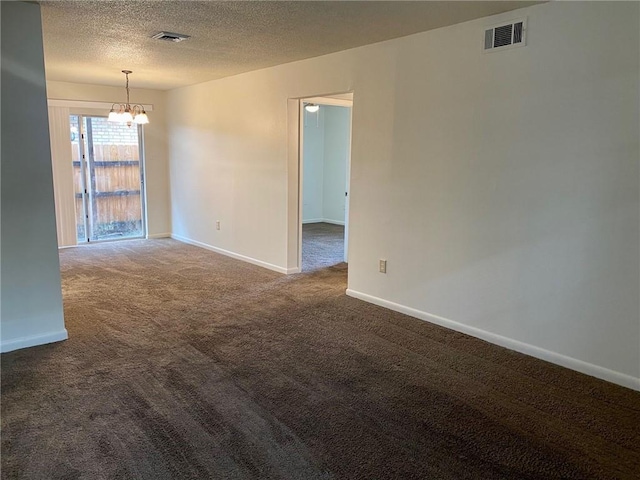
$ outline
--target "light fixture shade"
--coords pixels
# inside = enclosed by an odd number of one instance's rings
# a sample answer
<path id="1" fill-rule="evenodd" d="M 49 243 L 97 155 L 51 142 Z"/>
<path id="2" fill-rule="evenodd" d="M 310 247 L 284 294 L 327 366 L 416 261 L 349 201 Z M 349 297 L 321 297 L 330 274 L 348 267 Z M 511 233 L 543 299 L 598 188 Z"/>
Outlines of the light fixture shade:
<path id="1" fill-rule="evenodd" d="M 320 106 L 315 104 L 307 104 L 305 107 L 306 111 L 313 113 L 317 112 L 319 110 Z"/>
<path id="2" fill-rule="evenodd" d="M 113 122 L 120 122 L 119 113 L 116 111 L 112 109 L 111 110 L 108 117 L 108 121 Z"/>
<path id="3" fill-rule="evenodd" d="M 149 120 L 146 114 L 147 113 L 143 111 L 143 112 L 138 114 L 133 118 L 133 122 L 137 124 L 148 124 Z"/>
<path id="4" fill-rule="evenodd" d="M 126 111 L 120 114 L 120 121 L 123 122 L 131 122 L 133 121 L 133 117 L 131 113 L 128 111 Z"/>

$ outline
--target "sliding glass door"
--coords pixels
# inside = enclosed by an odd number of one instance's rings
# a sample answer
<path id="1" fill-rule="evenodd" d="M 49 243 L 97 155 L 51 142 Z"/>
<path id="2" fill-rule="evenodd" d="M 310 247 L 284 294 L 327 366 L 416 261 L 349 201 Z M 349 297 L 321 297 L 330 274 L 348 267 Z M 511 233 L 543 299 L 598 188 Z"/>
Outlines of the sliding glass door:
<path id="1" fill-rule="evenodd" d="M 106 117 L 96 117 L 72 115 L 70 119 L 75 185 L 77 239 L 78 243 L 127 238 L 139 238 L 145 236 L 144 199 L 144 181 L 142 163 L 141 126 L 127 126 L 123 124 L 108 122 Z"/>

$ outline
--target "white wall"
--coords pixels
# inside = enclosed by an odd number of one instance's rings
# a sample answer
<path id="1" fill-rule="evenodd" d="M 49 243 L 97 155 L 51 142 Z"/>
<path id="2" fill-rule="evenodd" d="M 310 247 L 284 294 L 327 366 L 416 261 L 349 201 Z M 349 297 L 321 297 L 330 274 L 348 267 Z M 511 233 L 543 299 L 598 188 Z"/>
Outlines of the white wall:
<path id="1" fill-rule="evenodd" d="M 324 205 L 323 201 L 324 185 L 325 128 L 325 107 L 321 106 L 318 112 L 303 112 L 304 117 L 303 130 L 303 160 L 304 164 L 303 173 L 303 205 L 302 212 L 303 223 L 321 222 L 324 218 Z"/>
<path id="2" fill-rule="evenodd" d="M 350 123 L 351 109 L 347 107 L 331 106 L 325 106 L 325 136 L 323 184 L 323 218 L 327 221 L 343 225 L 345 221 L 345 193 L 347 189 L 347 164 L 350 151 Z"/>
<path id="3" fill-rule="evenodd" d="M 286 271 L 294 260 L 289 251 L 297 212 L 295 200 L 296 163 L 288 154 L 294 144 L 286 137 L 292 118 L 286 99 L 335 92 L 354 91 L 350 206 L 349 293 L 623 384 L 640 388 L 639 233 L 639 4 L 635 2 L 554 2 L 421 34 L 171 91 L 167 103 L 174 113 L 169 120 L 173 226 L 174 234 Z M 529 16 L 528 47 L 482 54 L 483 27 L 523 15 Z M 378 258 L 388 259 L 388 274 L 377 273 Z M 222 219 L 222 230 L 215 231 L 214 219 Z"/>
<path id="4" fill-rule="evenodd" d="M 303 171 L 303 223 L 326 222 L 340 224 L 344 224 L 345 212 L 346 172 L 349 152 L 350 132 L 350 108 L 345 107 L 321 105 L 317 113 L 304 112 L 303 153 L 304 166 Z"/>
<path id="5" fill-rule="evenodd" d="M 136 103 L 153 104 L 153 111 L 148 113 L 150 123 L 144 126 L 145 168 L 148 233 L 150 237 L 161 236 L 168 236 L 171 231 L 169 188 L 169 174 L 167 144 L 166 113 L 166 92 L 157 90 L 131 88 L 131 100 Z M 122 87 L 102 86 L 70 83 L 66 82 L 48 81 L 47 86 L 48 99 L 89 101 L 115 103 L 124 101 L 126 97 L 124 82 Z M 71 113 L 80 113 L 90 115 L 108 115 L 108 110 L 100 110 L 71 108 Z M 130 82 L 135 85 L 135 72 L 130 77 Z"/>
<path id="6" fill-rule="evenodd" d="M 18 2 L 1 2 L 1 57 L 2 136 L 1 153 L 2 158 L 1 197 L 1 255 L 0 270 L 2 286 L 1 293 L 0 348 L 2 352 L 67 339 L 67 333 L 64 324 L 52 181 L 52 170 L 49 138 L 40 10 L 39 4 Z"/>

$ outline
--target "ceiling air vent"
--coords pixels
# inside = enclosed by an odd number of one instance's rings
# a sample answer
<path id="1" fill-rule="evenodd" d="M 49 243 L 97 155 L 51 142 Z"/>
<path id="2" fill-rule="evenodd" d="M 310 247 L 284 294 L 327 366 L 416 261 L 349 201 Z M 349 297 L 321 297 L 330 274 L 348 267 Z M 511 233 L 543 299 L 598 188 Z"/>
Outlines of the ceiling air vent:
<path id="1" fill-rule="evenodd" d="M 492 27 L 484 31 L 484 51 L 487 52 L 518 47 L 526 45 L 526 18 L 504 23 Z"/>
<path id="2" fill-rule="evenodd" d="M 150 38 L 166 41 L 175 42 L 180 42 L 191 37 L 188 35 L 176 33 L 161 31 Z"/>

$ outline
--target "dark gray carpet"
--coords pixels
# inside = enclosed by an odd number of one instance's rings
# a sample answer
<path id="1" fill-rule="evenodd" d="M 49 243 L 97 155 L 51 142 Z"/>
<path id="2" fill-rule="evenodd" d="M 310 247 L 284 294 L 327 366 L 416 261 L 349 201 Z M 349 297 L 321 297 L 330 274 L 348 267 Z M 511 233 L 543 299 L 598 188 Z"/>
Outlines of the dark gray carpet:
<path id="1" fill-rule="evenodd" d="M 640 394 L 396 313 L 345 296 L 346 264 L 288 277 L 169 239 L 130 241 L 63 250 L 61 258 L 68 341 L 2 355 L 2 479 L 330 479 L 637 479 L 640 468 Z"/>
<path id="2" fill-rule="evenodd" d="M 324 268 L 342 263 L 344 260 L 344 226 L 325 223 L 312 223 L 303 225 L 302 258 L 302 272 L 308 272 Z"/>

